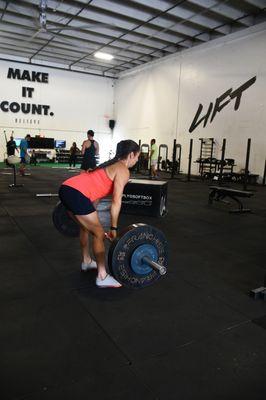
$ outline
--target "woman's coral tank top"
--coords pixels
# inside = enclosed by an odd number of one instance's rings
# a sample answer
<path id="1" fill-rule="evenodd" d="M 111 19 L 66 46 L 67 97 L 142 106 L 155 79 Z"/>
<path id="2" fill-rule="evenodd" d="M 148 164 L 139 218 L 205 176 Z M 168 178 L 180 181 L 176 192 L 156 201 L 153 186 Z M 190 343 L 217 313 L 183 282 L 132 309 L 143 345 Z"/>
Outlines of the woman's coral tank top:
<path id="1" fill-rule="evenodd" d="M 62 184 L 73 188 L 77 190 L 92 201 L 102 198 L 109 195 L 113 193 L 113 182 L 108 176 L 105 169 L 96 169 L 95 171 L 89 172 L 85 172 L 70 178 L 63 182 Z"/>

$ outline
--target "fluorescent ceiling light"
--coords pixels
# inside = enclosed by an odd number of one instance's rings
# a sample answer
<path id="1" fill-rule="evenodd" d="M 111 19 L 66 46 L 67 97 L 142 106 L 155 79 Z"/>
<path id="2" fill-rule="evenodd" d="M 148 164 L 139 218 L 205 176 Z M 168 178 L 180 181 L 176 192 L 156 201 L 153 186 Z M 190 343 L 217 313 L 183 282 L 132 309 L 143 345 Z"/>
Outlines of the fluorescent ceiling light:
<path id="1" fill-rule="evenodd" d="M 114 58 L 114 56 L 110 54 L 102 52 L 96 52 L 94 55 L 94 57 L 106 60 L 110 60 Z"/>

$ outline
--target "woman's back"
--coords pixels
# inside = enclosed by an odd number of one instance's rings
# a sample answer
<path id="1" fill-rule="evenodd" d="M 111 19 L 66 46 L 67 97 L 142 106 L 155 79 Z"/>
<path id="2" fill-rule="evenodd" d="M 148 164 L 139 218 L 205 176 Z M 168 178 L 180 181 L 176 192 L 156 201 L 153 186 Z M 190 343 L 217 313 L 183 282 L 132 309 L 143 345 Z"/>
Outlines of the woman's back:
<path id="1" fill-rule="evenodd" d="M 81 192 L 84 196 L 88 197 L 92 202 L 100 198 L 107 196 L 111 194 L 113 190 L 113 180 L 109 176 L 105 170 L 101 168 L 90 172 L 84 172 L 78 175 L 72 177 L 63 182 L 63 185 L 69 186 Z"/>
<path id="2" fill-rule="evenodd" d="M 115 163 L 105 167 L 106 172 L 108 176 L 112 181 L 114 180 L 116 175 L 119 174 L 127 174 L 129 177 L 129 172 L 127 167 L 120 161 L 115 162 Z"/>
<path id="3" fill-rule="evenodd" d="M 90 142 L 91 143 L 90 146 L 86 147 L 85 148 L 83 156 L 83 160 L 82 162 L 81 169 L 86 170 L 90 169 L 94 169 L 96 166 L 96 159 L 95 157 L 96 149 L 94 145 L 94 140 L 89 140 L 86 142 Z"/>

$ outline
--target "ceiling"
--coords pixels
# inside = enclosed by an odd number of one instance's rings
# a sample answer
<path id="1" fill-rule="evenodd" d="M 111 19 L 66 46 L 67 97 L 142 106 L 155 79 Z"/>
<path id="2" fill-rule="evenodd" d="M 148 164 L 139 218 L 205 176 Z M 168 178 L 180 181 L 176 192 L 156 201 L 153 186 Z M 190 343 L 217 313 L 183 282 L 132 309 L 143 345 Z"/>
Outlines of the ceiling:
<path id="1" fill-rule="evenodd" d="M 245 29 L 266 20 L 266 0 L 150 0 L 5 0 L 0 0 L 0 59 L 15 59 L 35 64 L 54 65 L 63 68 L 106 76 L 115 76 L 121 72 L 157 59 L 229 34 L 236 31 Z M 115 57 L 109 61 L 97 59 L 93 55 L 97 51 L 107 52 Z"/>

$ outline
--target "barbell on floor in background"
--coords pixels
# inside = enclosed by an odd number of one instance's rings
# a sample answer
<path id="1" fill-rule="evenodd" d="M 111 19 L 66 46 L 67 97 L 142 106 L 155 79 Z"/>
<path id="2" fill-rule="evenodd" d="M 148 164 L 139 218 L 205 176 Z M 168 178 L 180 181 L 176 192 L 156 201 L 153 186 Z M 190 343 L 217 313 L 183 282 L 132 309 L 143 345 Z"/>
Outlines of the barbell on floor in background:
<path id="1" fill-rule="evenodd" d="M 36 197 L 58 197 L 58 194 L 56 193 L 38 193 L 37 192 Z"/>

